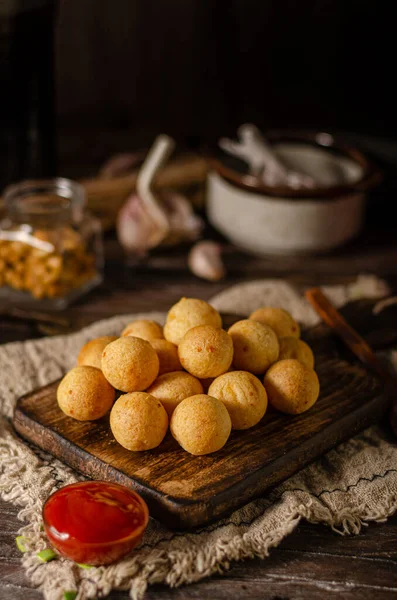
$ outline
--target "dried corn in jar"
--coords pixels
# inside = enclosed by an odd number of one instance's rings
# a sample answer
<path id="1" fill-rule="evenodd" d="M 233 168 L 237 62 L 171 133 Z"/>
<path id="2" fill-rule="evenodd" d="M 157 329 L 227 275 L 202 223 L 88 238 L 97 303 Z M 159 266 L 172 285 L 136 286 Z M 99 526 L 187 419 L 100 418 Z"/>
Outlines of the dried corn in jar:
<path id="1" fill-rule="evenodd" d="M 32 305 L 58 309 L 63 308 L 75 299 L 102 281 L 103 256 L 101 227 L 99 221 L 85 211 L 85 192 L 83 186 L 68 179 L 59 178 L 48 181 L 27 181 L 8 187 L 4 196 L 7 217 L 0 223 L 0 299 L 24 305 Z"/>

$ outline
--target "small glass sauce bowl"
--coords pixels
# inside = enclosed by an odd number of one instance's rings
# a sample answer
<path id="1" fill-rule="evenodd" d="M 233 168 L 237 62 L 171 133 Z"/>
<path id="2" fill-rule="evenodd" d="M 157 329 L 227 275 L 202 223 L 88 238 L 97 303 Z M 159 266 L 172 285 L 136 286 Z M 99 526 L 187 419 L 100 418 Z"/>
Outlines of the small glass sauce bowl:
<path id="1" fill-rule="evenodd" d="M 51 495 L 46 501 L 43 507 L 44 528 L 48 538 L 56 550 L 65 557 L 75 562 L 90 565 L 102 565 L 109 564 L 122 558 L 140 543 L 148 523 L 149 515 L 147 505 L 137 493 L 121 485 L 103 481 L 86 481 L 65 486 Z"/>

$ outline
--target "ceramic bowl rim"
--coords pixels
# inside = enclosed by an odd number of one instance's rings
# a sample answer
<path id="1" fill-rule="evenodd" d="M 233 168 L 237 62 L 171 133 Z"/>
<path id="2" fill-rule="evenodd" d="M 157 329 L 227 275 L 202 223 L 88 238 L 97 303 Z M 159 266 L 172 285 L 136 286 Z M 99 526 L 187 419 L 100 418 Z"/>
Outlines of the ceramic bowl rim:
<path id="1" fill-rule="evenodd" d="M 283 131 L 275 130 L 266 134 L 267 139 L 272 143 L 279 143 L 286 142 L 307 144 L 325 150 L 330 150 L 352 160 L 362 168 L 362 174 L 356 181 L 329 186 L 318 186 L 314 188 L 297 190 L 286 186 L 268 186 L 259 181 L 257 177 L 247 174 L 242 174 L 224 165 L 213 153 L 208 156 L 209 166 L 214 170 L 226 181 L 236 187 L 258 194 L 274 197 L 280 197 L 288 199 L 307 199 L 317 200 L 321 198 L 332 198 L 365 192 L 382 181 L 382 175 L 379 169 L 373 165 L 363 153 L 356 148 L 348 146 L 336 140 L 335 136 L 325 131 L 312 132 L 304 131 Z"/>

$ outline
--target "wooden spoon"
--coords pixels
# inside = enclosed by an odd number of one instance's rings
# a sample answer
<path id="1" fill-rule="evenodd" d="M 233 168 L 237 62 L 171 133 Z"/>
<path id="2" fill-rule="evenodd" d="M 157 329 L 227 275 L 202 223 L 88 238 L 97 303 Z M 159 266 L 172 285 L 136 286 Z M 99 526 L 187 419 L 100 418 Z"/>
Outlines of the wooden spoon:
<path id="1" fill-rule="evenodd" d="M 384 386 L 384 392 L 386 396 L 390 401 L 391 406 L 390 411 L 390 421 L 393 432 L 397 437 L 397 378 L 382 365 L 366 341 L 350 326 L 325 295 L 320 288 L 311 288 L 305 292 L 305 296 L 322 319 L 342 340 L 345 344 L 359 359 L 364 364 L 373 372 L 378 375 Z"/>

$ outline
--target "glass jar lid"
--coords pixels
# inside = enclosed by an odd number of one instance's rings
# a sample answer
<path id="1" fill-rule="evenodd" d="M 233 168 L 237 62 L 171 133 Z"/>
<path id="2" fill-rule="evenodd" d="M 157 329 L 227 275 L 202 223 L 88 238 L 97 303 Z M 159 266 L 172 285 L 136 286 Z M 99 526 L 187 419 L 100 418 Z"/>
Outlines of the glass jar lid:
<path id="1" fill-rule="evenodd" d="M 78 223 L 82 220 L 86 199 L 84 187 L 78 183 L 65 178 L 57 178 L 49 180 L 38 180 L 26 181 L 9 186 L 5 190 L 4 199 L 8 215 L 14 222 L 31 224 L 38 226 L 51 227 L 70 222 Z"/>

